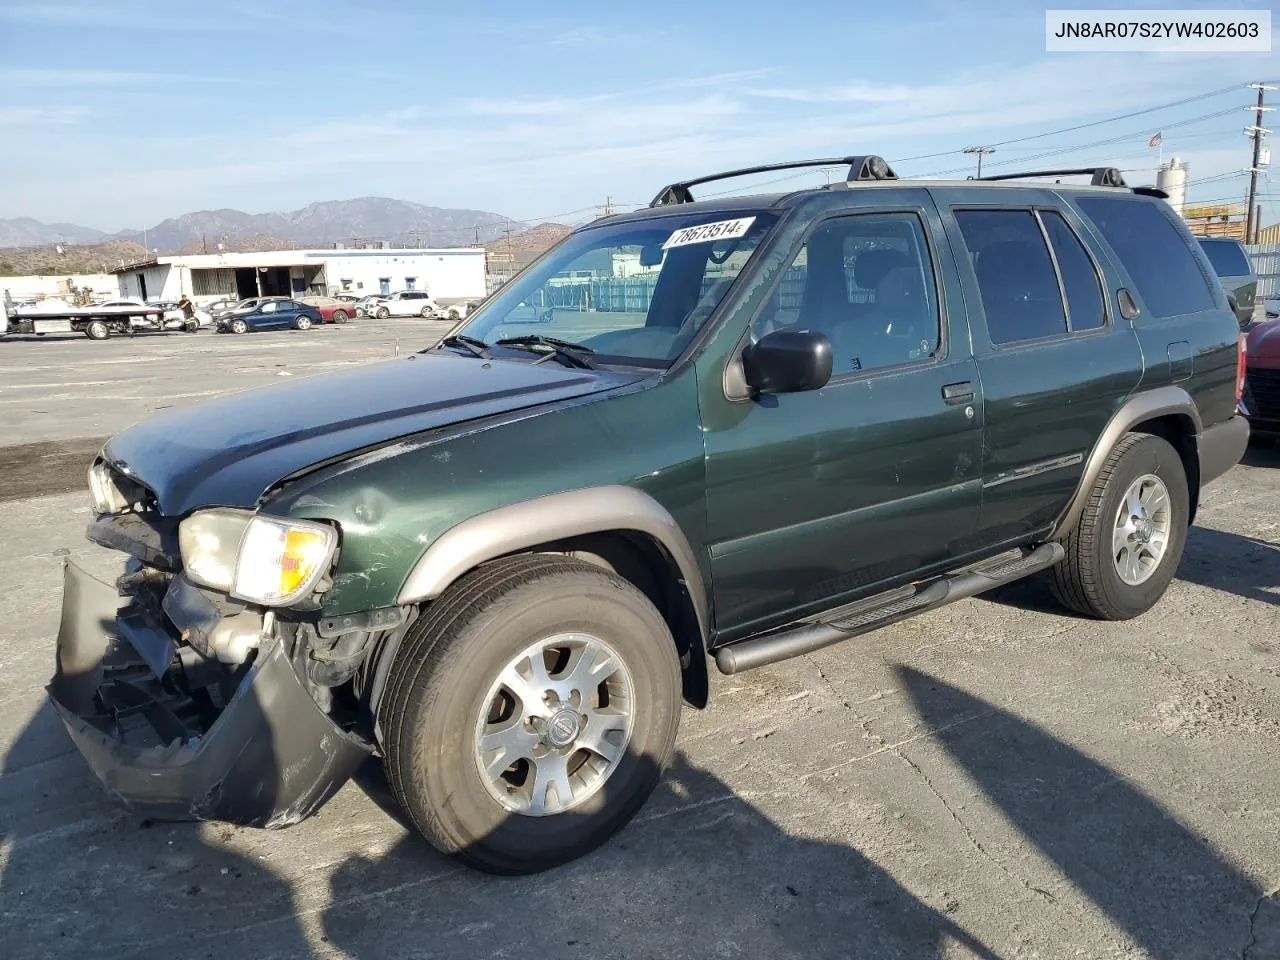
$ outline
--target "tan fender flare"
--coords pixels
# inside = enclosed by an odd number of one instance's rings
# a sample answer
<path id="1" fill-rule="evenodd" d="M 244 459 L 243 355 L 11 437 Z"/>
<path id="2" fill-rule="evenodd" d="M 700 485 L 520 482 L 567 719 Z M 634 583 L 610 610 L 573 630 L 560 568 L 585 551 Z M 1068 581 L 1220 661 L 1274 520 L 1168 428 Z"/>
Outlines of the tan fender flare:
<path id="1" fill-rule="evenodd" d="M 1122 437 L 1136 426 L 1144 422 L 1171 415 L 1185 418 L 1185 431 L 1194 439 L 1199 437 L 1203 429 L 1200 413 L 1193 399 L 1183 388 L 1170 385 L 1135 394 L 1125 401 L 1112 416 L 1098 438 L 1085 464 L 1085 468 L 1073 497 L 1055 525 L 1048 539 L 1057 539 L 1063 536 L 1077 523 L 1106 460 Z"/>
<path id="2" fill-rule="evenodd" d="M 608 485 L 560 492 L 504 506 L 460 522 L 436 539 L 411 569 L 396 599 L 403 606 L 437 598 L 462 575 L 485 561 L 547 543 L 587 534 L 627 531 L 648 535 L 661 545 L 678 568 L 682 585 L 695 611 L 704 651 L 709 629 L 709 609 L 706 589 L 695 554 L 683 532 L 671 514 L 651 496 L 637 489 L 622 485 Z"/>

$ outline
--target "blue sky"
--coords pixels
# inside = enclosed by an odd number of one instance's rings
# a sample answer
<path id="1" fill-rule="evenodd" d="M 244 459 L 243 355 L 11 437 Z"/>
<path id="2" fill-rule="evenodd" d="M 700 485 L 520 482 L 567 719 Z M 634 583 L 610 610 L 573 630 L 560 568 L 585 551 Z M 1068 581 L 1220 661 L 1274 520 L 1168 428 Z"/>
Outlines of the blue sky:
<path id="1" fill-rule="evenodd" d="M 608 195 L 624 207 L 647 202 L 665 181 L 732 166 L 869 151 L 893 160 L 1015 138 L 1094 121 L 1238 84 L 1240 89 L 1151 114 L 1000 148 L 983 169 L 1103 162 L 1134 170 L 1129 182 L 1153 182 L 1156 152 L 1144 147 L 1152 131 L 1164 130 L 1164 154 L 1190 162 L 1194 200 L 1243 196 L 1246 163 L 1247 81 L 1280 79 L 1280 54 L 1046 54 L 1043 5 L 1020 3 L 668 3 L 487 3 L 470 5 L 376 0 L 249 2 L 0 0 L 0 217 L 29 216 L 116 231 L 199 209 L 288 210 L 321 200 L 379 195 L 443 206 L 480 208 L 522 219 L 582 220 Z M 903 177 L 969 169 L 970 157 L 946 156 L 897 164 Z M 1094 146 L 1039 160 L 1036 153 L 1084 144 Z M 811 171 L 779 187 L 824 182 Z M 1280 204 L 1269 198 L 1265 222 L 1280 218 Z M 1204 9 L 1268 6 L 1240 0 Z"/>

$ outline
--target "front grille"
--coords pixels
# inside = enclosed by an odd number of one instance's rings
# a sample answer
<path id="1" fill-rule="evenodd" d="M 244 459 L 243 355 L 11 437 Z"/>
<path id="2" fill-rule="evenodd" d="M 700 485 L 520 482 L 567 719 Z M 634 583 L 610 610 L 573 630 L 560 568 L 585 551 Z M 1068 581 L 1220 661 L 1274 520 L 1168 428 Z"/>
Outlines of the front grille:
<path id="1" fill-rule="evenodd" d="M 1270 420 L 1275 419 L 1280 420 L 1280 369 L 1250 368 L 1247 373 L 1246 384 L 1246 403 L 1251 414 L 1260 418 Z"/>

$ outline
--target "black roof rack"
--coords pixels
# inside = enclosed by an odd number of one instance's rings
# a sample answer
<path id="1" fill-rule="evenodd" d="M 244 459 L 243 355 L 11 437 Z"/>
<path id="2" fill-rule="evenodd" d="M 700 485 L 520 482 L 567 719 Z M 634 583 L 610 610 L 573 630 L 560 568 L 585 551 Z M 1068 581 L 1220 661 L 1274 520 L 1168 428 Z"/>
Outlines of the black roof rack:
<path id="1" fill-rule="evenodd" d="M 1091 186 L 1127 187 L 1119 168 L 1111 167 L 1086 167 L 1084 168 L 1064 169 L 990 175 L 971 179 L 986 181 L 994 181 L 1052 176 L 1080 175 L 1087 174 L 1091 175 Z"/>
<path id="2" fill-rule="evenodd" d="M 847 181 L 856 181 L 897 179 L 896 175 L 882 158 L 874 155 L 859 155 L 842 157 L 778 163 L 738 169 L 669 184 L 660 191 L 650 204 L 650 207 L 694 202 L 688 187 L 709 182 L 775 170 L 838 165 L 850 165 Z"/>

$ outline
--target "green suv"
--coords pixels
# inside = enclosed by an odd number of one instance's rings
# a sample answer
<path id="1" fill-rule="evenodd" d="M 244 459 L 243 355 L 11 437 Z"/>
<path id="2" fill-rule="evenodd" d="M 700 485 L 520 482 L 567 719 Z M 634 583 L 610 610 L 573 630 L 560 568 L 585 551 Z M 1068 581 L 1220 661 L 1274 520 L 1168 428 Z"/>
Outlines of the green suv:
<path id="1" fill-rule="evenodd" d="M 848 157 L 735 171 L 667 186 L 646 210 L 605 217 L 578 229 L 492 296 L 437 344 L 408 356 L 247 392 L 155 416 L 111 438 L 91 467 L 92 541 L 122 552 L 123 572 L 108 586 L 67 563 L 52 699 L 74 742 L 110 791 L 149 815 L 281 827 L 307 817 L 377 751 L 402 810 L 434 846 L 486 871 L 538 871 L 586 853 L 622 828 L 655 788 L 674 745 L 682 704 L 708 704 L 710 663 L 726 675 L 802 654 L 1039 572 L 1070 610 L 1113 621 L 1148 611 L 1174 577 L 1202 487 L 1239 461 L 1249 433 L 1237 409 L 1241 375 L 1238 326 L 1204 254 L 1155 189 L 1126 187 L 1114 168 L 1052 172 L 1091 175 L 1091 184 L 900 181 L 880 157 Z M 848 181 L 779 195 L 694 200 L 689 187 L 730 175 L 847 162 Z"/>

